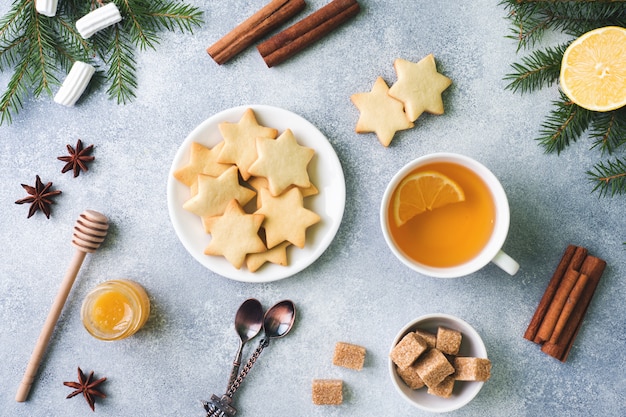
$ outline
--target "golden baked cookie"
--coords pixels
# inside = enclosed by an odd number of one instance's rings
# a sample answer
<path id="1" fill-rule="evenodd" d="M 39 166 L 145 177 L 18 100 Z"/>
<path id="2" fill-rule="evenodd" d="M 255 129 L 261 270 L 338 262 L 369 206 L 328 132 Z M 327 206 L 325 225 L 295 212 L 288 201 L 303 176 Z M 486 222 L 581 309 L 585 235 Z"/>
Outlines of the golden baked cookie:
<path id="1" fill-rule="evenodd" d="M 402 59 L 395 59 L 394 64 L 398 79 L 389 89 L 389 95 L 403 102 L 406 113 L 410 121 L 414 121 L 424 112 L 440 115 L 444 113 L 444 107 L 441 95 L 452 83 L 450 79 L 437 71 L 435 60 L 433 55 L 429 54 L 417 63 L 415 63 Z"/>
<path id="2" fill-rule="evenodd" d="M 378 77 L 375 82 L 370 92 L 353 94 L 350 98 L 354 105 L 358 108 L 360 115 L 355 130 L 358 133 L 363 133 L 374 132 L 382 145 L 389 146 L 394 136 L 397 131 L 411 128 L 415 125 L 408 118 L 404 110 L 404 103 L 392 97 L 388 94 L 389 88 L 382 77 Z"/>
<path id="3" fill-rule="evenodd" d="M 232 166 L 218 177 L 212 177 L 207 175 L 199 174 L 198 177 L 197 190 L 191 190 L 196 193 L 183 204 L 183 208 L 201 217 L 221 215 L 230 201 L 235 199 L 243 206 L 249 202 L 256 194 L 253 190 L 240 185 L 238 179 L 238 171 L 236 166 Z"/>
<path id="4" fill-rule="evenodd" d="M 293 188 L 276 197 L 271 195 L 270 191 L 264 189 L 260 189 L 258 197 L 260 201 L 260 207 L 255 213 L 264 215 L 263 227 L 265 231 L 267 248 L 270 249 L 284 241 L 288 241 L 300 248 L 303 248 L 306 240 L 306 229 L 310 226 L 320 221 L 320 216 L 304 207 L 302 194 L 298 188 Z"/>
<path id="5" fill-rule="evenodd" d="M 257 138 L 257 142 L 258 159 L 250 166 L 249 171 L 252 175 L 265 177 L 268 180 L 270 192 L 275 196 L 280 194 L 291 185 L 306 188 L 310 186 L 310 181 L 307 169 L 308 165 L 315 153 L 314 149 L 303 146 L 298 144 L 291 130 L 287 129 L 277 139 Z"/>
<path id="6" fill-rule="evenodd" d="M 246 266 L 250 272 L 255 272 L 263 265 L 268 262 L 279 265 L 284 266 L 288 265 L 287 254 L 287 248 L 291 242 L 285 241 L 280 244 L 266 251 L 258 253 L 248 254 L 245 260 Z"/>
<path id="7" fill-rule="evenodd" d="M 266 250 L 265 245 L 259 236 L 258 232 L 264 217 L 260 214 L 246 214 L 237 201 L 233 199 L 227 205 L 224 214 L 220 216 L 216 216 L 206 220 L 206 226 L 211 235 L 211 241 L 204 251 L 205 255 L 211 255 L 224 256 L 235 268 L 240 269 L 243 264 L 247 254 L 262 252 Z"/>
<path id="8" fill-rule="evenodd" d="M 225 142 L 222 141 L 212 148 L 209 148 L 196 142 L 192 142 L 190 148 L 190 157 L 187 164 L 173 173 L 173 176 L 182 183 L 190 187 L 197 182 L 198 174 L 203 174 L 215 177 L 219 176 L 232 165 L 219 163 L 217 159 Z"/>
<path id="9" fill-rule="evenodd" d="M 224 140 L 225 144 L 218 157 L 218 162 L 236 164 L 240 172 L 243 179 L 246 180 L 250 177 L 249 168 L 257 159 L 256 139 L 260 137 L 272 139 L 275 139 L 278 133 L 276 129 L 263 126 L 258 123 L 253 109 L 247 109 L 237 123 L 223 122 L 218 125 L 219 130 Z"/>

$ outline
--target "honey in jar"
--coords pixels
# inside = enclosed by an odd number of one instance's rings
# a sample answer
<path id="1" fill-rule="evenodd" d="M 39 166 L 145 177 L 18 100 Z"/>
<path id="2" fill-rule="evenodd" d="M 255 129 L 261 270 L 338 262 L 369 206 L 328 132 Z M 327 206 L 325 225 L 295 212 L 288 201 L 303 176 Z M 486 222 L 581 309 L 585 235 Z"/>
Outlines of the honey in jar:
<path id="1" fill-rule="evenodd" d="M 86 296 L 81 309 L 82 321 L 87 331 L 97 339 L 108 341 L 119 340 L 130 336 L 137 332 L 146 322 L 150 313 L 150 302 L 148 296 L 143 287 L 134 281 L 121 279 L 103 282 L 95 288 Z"/>

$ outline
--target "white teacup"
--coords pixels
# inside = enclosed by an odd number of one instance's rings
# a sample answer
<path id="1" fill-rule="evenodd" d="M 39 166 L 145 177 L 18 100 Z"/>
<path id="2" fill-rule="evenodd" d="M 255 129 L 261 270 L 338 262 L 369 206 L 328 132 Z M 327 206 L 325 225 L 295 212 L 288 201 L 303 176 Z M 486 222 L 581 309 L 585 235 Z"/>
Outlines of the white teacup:
<path id="1" fill-rule="evenodd" d="M 381 227 L 387 244 L 396 257 L 406 265 L 416 271 L 424 275 L 441 278 L 451 278 L 464 276 L 472 273 L 492 262 L 508 273 L 513 275 L 519 270 L 519 264 L 512 258 L 502 251 L 503 246 L 509 230 L 510 214 L 508 200 L 502 185 L 492 172 L 483 165 L 469 157 L 452 153 L 435 153 L 420 157 L 405 165 L 401 170 L 396 173 L 388 185 L 383 196 L 380 212 Z M 451 266 L 434 266 L 419 262 L 408 256 L 397 244 L 389 229 L 388 211 L 395 190 L 404 178 L 413 171 L 425 165 L 442 162 L 457 164 L 470 170 L 480 177 L 489 190 L 495 209 L 493 229 L 489 238 L 477 255 L 467 261 Z"/>

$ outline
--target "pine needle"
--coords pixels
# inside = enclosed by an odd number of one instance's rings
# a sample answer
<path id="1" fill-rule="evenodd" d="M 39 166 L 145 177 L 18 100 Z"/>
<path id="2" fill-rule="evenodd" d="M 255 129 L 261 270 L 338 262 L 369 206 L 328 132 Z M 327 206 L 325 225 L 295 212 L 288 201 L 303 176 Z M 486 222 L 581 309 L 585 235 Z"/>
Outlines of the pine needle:
<path id="1" fill-rule="evenodd" d="M 605 162 L 601 162 L 595 165 L 593 170 L 587 172 L 590 180 L 596 184 L 593 191 L 598 191 L 601 197 L 602 196 L 610 195 L 612 197 L 616 195 L 626 194 L 626 161 L 618 158 L 613 160 L 609 160 Z"/>
<path id="2" fill-rule="evenodd" d="M 118 104 L 125 104 L 131 101 L 136 96 L 134 91 L 137 87 L 134 53 L 128 35 L 117 26 L 112 29 L 113 35 L 107 54 L 109 57 L 108 61 L 107 82 L 111 83 L 107 91 L 110 98 L 115 98 Z"/>
<path id="3" fill-rule="evenodd" d="M 201 12 L 189 5 L 184 4 L 170 3 L 155 2 L 148 14 L 152 19 L 152 23 L 156 29 L 165 29 L 171 31 L 179 30 L 184 33 L 186 32 L 193 33 L 193 28 L 200 26 L 202 14 Z"/>
<path id="4" fill-rule="evenodd" d="M 572 102 L 562 93 L 560 100 L 553 102 L 554 108 L 550 113 L 546 120 L 542 125 L 540 136 L 537 140 L 544 146 L 546 152 L 550 153 L 556 151 L 558 154 L 571 144 L 581 137 L 581 136 L 589 126 L 592 116 L 592 112 L 581 107 Z"/>
<path id="5" fill-rule="evenodd" d="M 514 72 L 506 75 L 504 79 L 511 82 L 505 87 L 515 92 L 525 93 L 537 90 L 552 85 L 558 80 L 559 76 L 562 58 L 568 44 L 564 44 L 554 48 L 549 47 L 542 50 L 536 50 L 529 55 L 523 58 L 521 63 L 517 63 L 511 64 Z"/>
<path id="6" fill-rule="evenodd" d="M 611 154 L 626 143 L 626 109 L 622 108 L 614 111 L 606 112 L 599 112 L 595 113 L 591 124 L 589 135 L 594 141 L 593 148 L 600 147 L 602 151 Z"/>

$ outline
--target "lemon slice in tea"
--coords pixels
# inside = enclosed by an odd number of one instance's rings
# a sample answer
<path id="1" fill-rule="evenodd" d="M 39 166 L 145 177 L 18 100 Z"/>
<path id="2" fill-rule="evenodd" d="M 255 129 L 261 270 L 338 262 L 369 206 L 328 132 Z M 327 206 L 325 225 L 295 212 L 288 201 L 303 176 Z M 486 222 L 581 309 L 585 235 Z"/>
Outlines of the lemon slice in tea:
<path id="1" fill-rule="evenodd" d="M 589 110 L 603 112 L 618 109 L 626 104 L 626 28 L 614 26 L 609 26 L 590 31 L 584 34 L 570 44 L 563 55 L 560 76 L 560 85 L 562 90 L 568 98 L 578 105 Z"/>
<path id="2" fill-rule="evenodd" d="M 415 216 L 428 210 L 432 210 L 453 203 L 464 201 L 465 197 L 464 193 L 457 183 L 448 177 L 436 171 L 425 171 L 412 174 L 403 179 L 396 190 L 393 202 L 393 213 L 396 225 L 401 226 Z"/>

